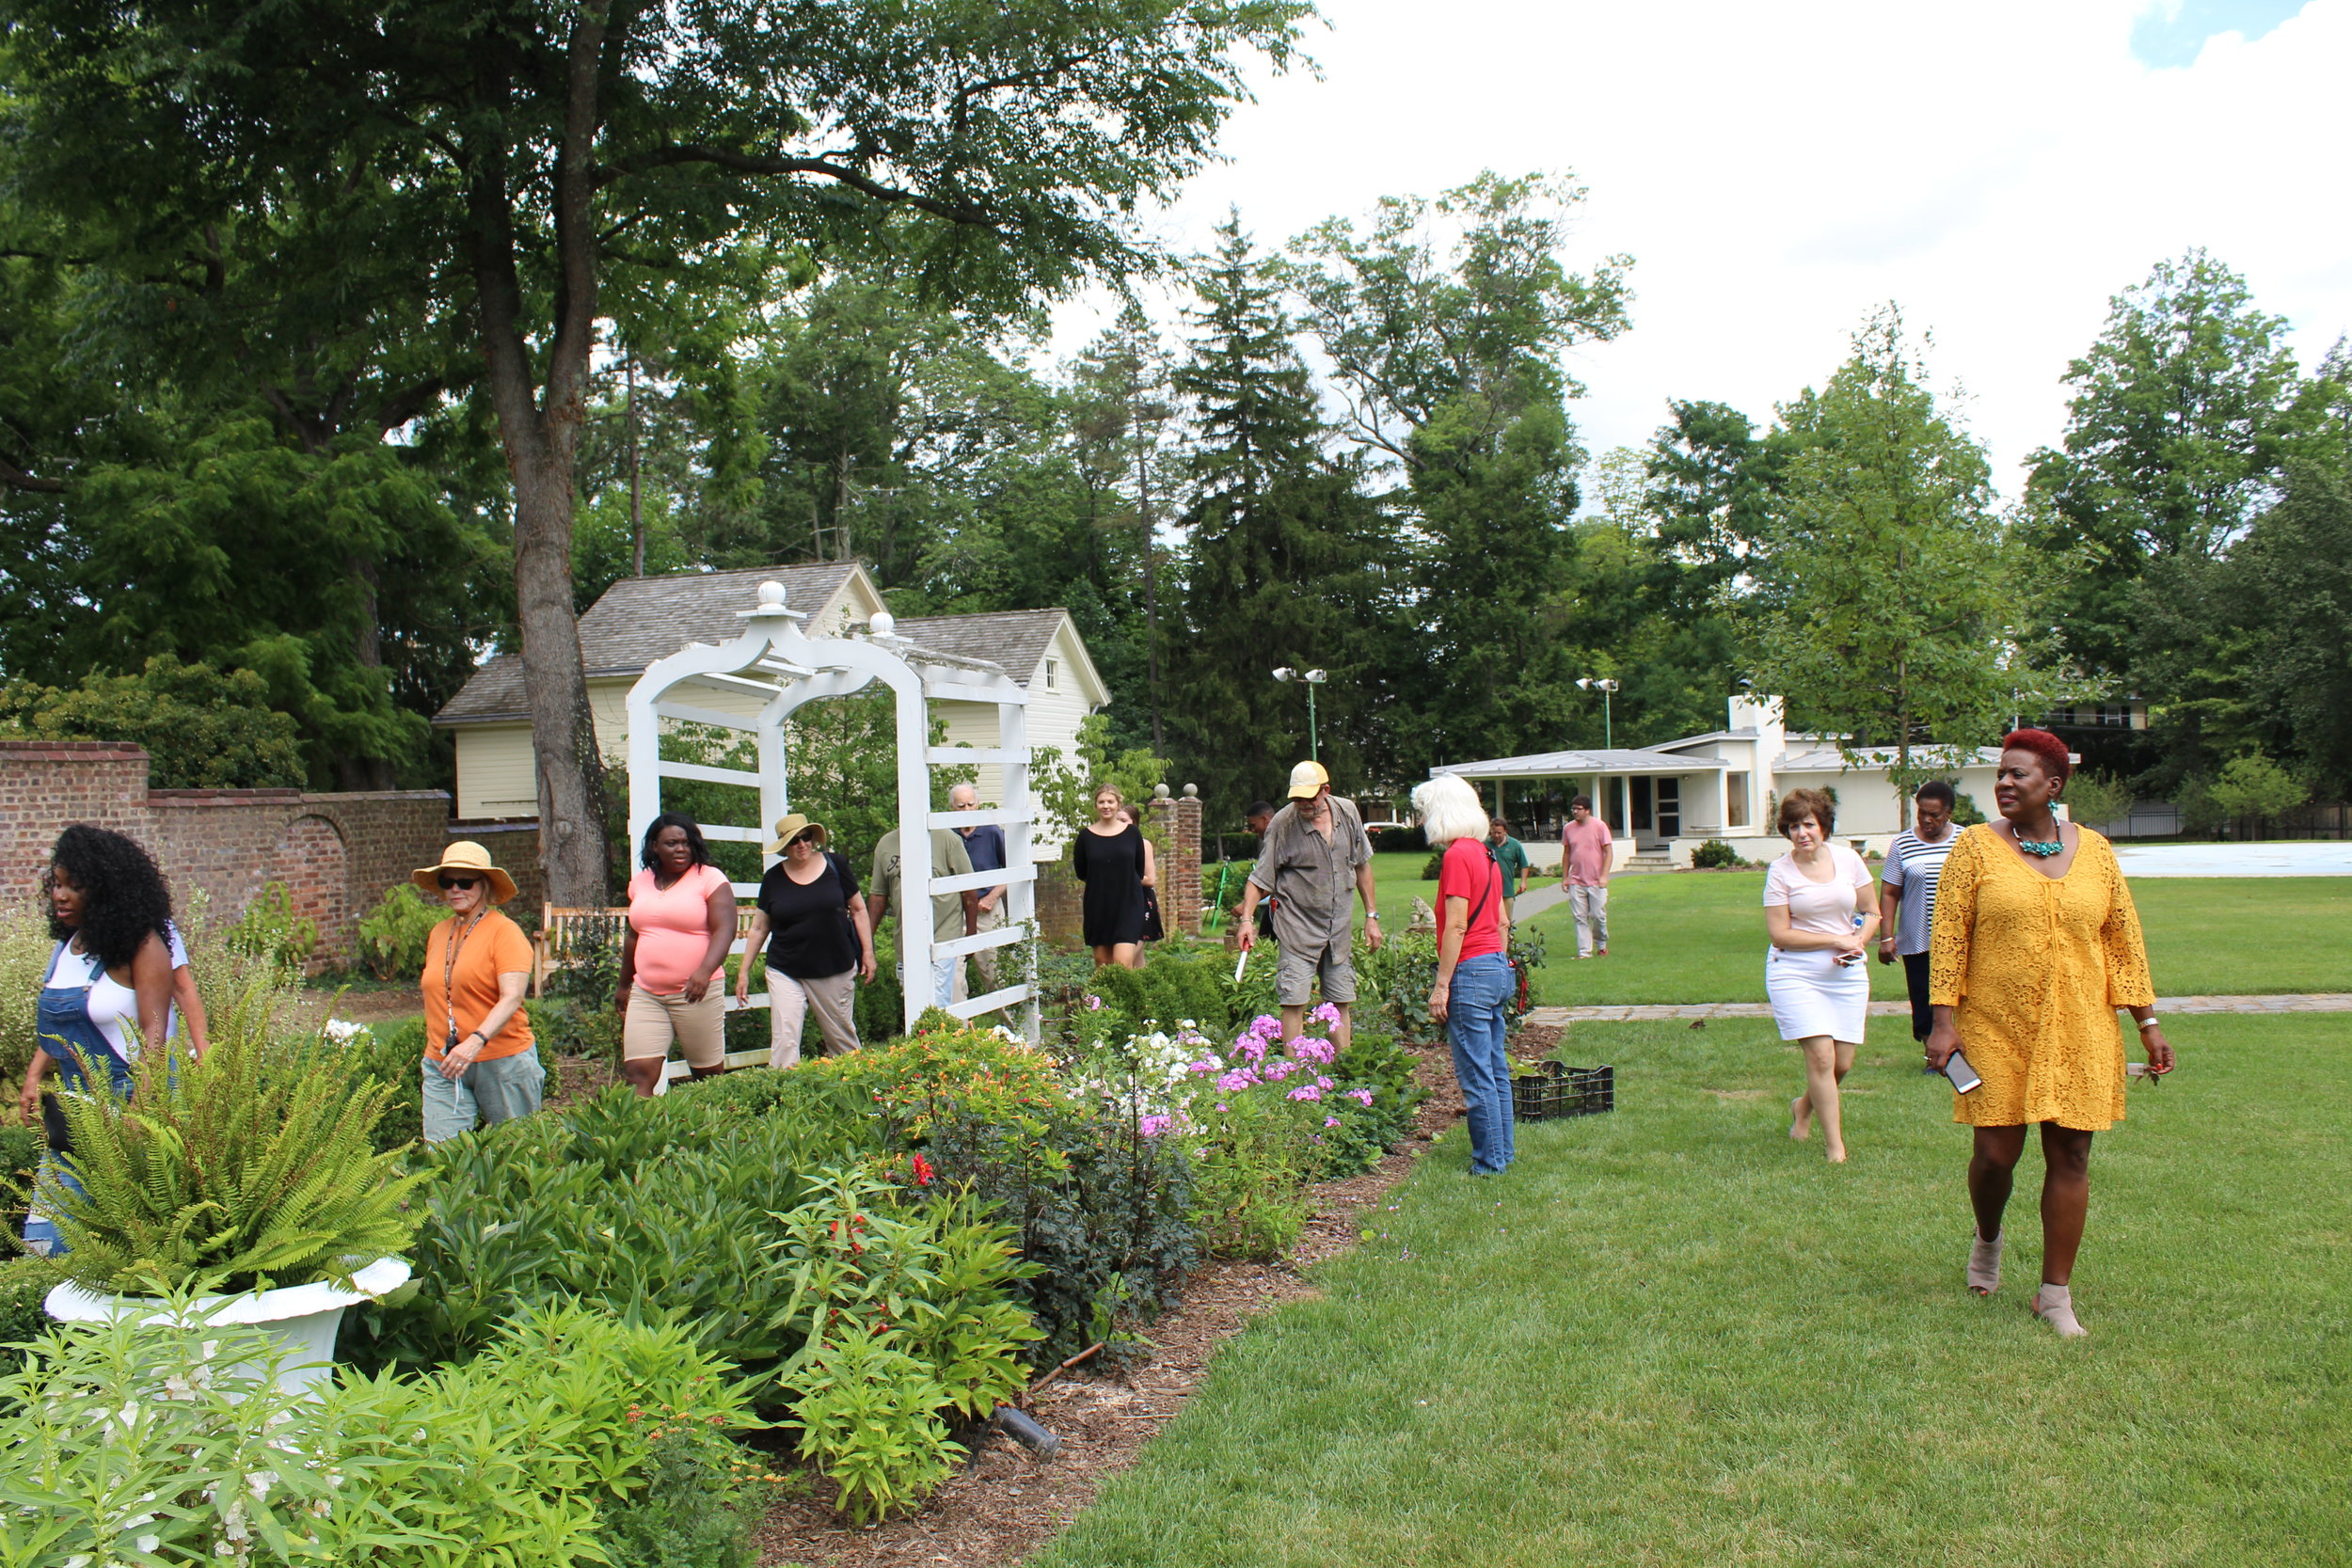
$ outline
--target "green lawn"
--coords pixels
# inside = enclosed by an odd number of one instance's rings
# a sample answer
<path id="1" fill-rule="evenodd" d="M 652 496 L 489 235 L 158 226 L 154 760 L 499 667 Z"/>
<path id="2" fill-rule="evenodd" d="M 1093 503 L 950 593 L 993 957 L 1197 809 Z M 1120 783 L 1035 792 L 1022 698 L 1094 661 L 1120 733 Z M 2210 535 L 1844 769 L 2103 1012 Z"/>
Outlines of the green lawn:
<path id="1" fill-rule="evenodd" d="M 1533 919 L 1532 926 L 1545 935 L 1550 961 L 1535 974 L 1536 995 L 1547 1004 L 1571 1005 L 1764 1000 L 1762 872 L 1620 876 L 1610 888 L 1611 953 L 1607 960 L 1576 961 L 1572 917 L 1565 904 Z M 2144 879 L 2132 884 L 2159 991 L 2166 995 L 2352 990 L 2352 878 Z M 1905 994 L 1899 967 L 1872 964 L 1874 996 L 1898 1000 Z"/>
<path id="2" fill-rule="evenodd" d="M 1568 1057 L 1617 1064 L 1620 1108 L 1613 1116 L 1521 1129 L 1518 1167 L 1494 1181 L 1470 1181 L 1458 1127 L 1374 1216 L 1367 1243 L 1316 1272 L 1323 1296 L 1275 1311 L 1229 1344 L 1181 1417 L 1036 1563 L 1044 1568 L 1606 1563 L 2153 1565 L 2352 1561 L 2352 1122 L 2343 1112 L 2346 1028 L 2340 1019 L 2181 1017 L 2170 1027 L 2185 1066 L 2170 1085 L 2134 1093 L 2131 1119 L 2098 1141 L 2090 1228 L 2074 1285 L 2090 1340 L 2061 1344 L 2025 1312 L 2039 1259 L 2036 1154 L 2021 1166 L 2007 1282 L 1990 1302 L 1963 1292 L 1965 1135 L 1891 1030 L 1849 1082 L 1850 1165 L 1836 1169 L 1784 1135 L 1797 1058 L 1760 1023 L 1578 1026 Z"/>

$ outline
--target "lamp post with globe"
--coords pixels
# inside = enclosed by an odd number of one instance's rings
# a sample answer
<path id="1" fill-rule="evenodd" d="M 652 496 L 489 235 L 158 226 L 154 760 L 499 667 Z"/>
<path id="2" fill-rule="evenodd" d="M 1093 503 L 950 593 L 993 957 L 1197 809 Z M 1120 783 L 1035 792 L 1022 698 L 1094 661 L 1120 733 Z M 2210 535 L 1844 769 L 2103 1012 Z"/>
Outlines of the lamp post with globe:
<path id="1" fill-rule="evenodd" d="M 1581 689 L 1600 691 L 1604 700 L 1604 749 L 1613 749 L 1613 726 L 1611 713 L 1611 696 L 1621 688 L 1621 683 L 1613 678 L 1582 677 L 1574 683 Z"/>
<path id="2" fill-rule="evenodd" d="M 1272 673 L 1277 682 L 1287 683 L 1295 680 L 1306 685 L 1309 705 L 1311 759 L 1320 761 L 1315 700 L 1315 688 L 1327 681 L 1327 673 L 1320 668 L 1302 672 L 1285 666 L 1275 669 Z"/>

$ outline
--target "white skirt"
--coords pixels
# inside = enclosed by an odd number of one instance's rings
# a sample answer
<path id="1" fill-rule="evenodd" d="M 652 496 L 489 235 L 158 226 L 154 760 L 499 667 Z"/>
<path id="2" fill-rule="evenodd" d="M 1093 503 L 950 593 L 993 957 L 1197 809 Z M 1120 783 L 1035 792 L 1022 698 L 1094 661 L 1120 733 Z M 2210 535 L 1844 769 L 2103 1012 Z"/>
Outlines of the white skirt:
<path id="1" fill-rule="evenodd" d="M 1869 998 L 1869 981 L 1866 960 L 1844 966 L 1836 963 L 1836 954 L 1828 950 L 1783 951 L 1775 947 L 1767 949 L 1767 993 L 1782 1039 L 1791 1041 L 1820 1036 L 1853 1044 L 1863 1043 Z"/>

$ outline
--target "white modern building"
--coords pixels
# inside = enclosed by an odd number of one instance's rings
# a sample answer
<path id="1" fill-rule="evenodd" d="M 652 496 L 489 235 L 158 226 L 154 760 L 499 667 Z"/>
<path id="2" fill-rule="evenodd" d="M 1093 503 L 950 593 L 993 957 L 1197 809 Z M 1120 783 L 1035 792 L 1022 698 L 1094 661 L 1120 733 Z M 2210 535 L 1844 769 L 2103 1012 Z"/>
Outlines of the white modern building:
<path id="1" fill-rule="evenodd" d="M 1585 794 L 1616 833 L 1618 863 L 1687 866 L 1700 843 L 1720 838 L 1750 860 L 1770 859 L 1780 851 L 1773 819 L 1780 798 L 1799 787 L 1835 791 L 1837 838 L 1881 852 L 1900 828 L 1899 802 L 1885 770 L 1894 761 L 1893 748 L 1866 749 L 1861 765 L 1849 762 L 1833 736 L 1785 729 L 1779 698 L 1733 698 L 1728 702 L 1728 727 L 1648 748 L 1556 752 L 1440 766 L 1432 774 L 1453 773 L 1477 784 L 1492 813 L 1507 817 L 1537 863 L 1557 866 L 1559 825 L 1570 798 Z M 1990 815 L 1997 750 L 1985 747 L 1951 775 L 1956 788 Z"/>
<path id="2" fill-rule="evenodd" d="M 692 643 L 724 643 L 742 635 L 742 615 L 763 580 L 780 581 L 810 637 L 833 637 L 864 625 L 886 607 L 866 570 L 856 562 L 622 578 L 606 591 L 580 619 L 580 633 L 599 750 L 616 767 L 628 756 L 628 691 L 649 665 Z M 1054 747 L 1074 761 L 1080 723 L 1110 696 L 1066 610 L 1045 609 L 898 620 L 896 633 L 924 650 L 999 666 L 1030 695 L 1025 711 L 1031 749 Z M 468 821 L 535 819 L 538 806 L 522 660 L 509 653 L 486 662 L 432 721 L 455 739 L 457 816 Z M 997 747 L 997 705 L 941 700 L 932 702 L 933 716 L 946 725 L 947 746 Z M 702 704 L 749 718 L 772 695 L 748 687 L 737 692 L 717 688 L 697 697 Z M 983 764 L 977 787 L 984 800 L 998 800 L 998 768 Z M 1041 832 L 1032 850 L 1039 860 L 1057 858 L 1061 847 Z"/>

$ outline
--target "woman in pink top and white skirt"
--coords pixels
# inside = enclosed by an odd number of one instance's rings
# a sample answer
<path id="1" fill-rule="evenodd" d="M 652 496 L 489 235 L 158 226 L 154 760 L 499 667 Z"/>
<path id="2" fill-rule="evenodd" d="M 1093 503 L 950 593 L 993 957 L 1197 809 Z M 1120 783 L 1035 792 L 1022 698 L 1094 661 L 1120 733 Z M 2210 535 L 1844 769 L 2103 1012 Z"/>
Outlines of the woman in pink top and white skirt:
<path id="1" fill-rule="evenodd" d="M 737 906 L 729 879 L 711 863 L 699 826 L 681 814 L 664 813 L 648 827 L 642 848 L 643 868 L 628 883 L 628 930 L 624 940 L 615 1005 L 623 1019 L 623 1072 L 642 1098 L 654 1094 L 675 1042 L 697 1079 L 723 1070 L 724 983 L 712 984 L 737 937 Z"/>
<path id="2" fill-rule="evenodd" d="M 1828 1161 L 1845 1162 L 1838 1085 L 1850 1069 L 1865 1031 L 1869 994 L 1866 950 L 1878 921 L 1871 872 L 1857 853 L 1831 840 L 1836 804 L 1821 791 L 1791 790 L 1779 806 L 1778 824 L 1791 848 L 1770 866 L 1763 896 L 1769 937 L 1767 992 L 1783 1040 L 1799 1043 L 1805 1061 L 1806 1090 L 1791 1102 L 1791 1139 L 1805 1141 L 1817 1116 L 1822 1126 Z"/>

